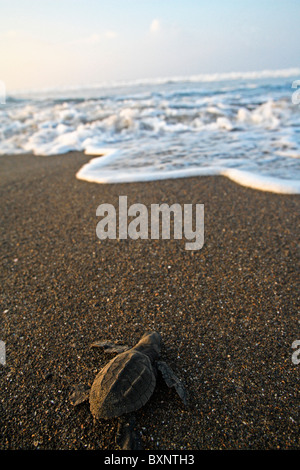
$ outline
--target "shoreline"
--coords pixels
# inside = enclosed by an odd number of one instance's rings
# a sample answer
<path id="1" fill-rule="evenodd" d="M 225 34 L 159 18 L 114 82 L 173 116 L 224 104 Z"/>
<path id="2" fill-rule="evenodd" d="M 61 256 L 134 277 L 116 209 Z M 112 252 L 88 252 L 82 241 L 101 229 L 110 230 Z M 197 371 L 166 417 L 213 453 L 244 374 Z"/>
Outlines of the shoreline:
<path id="1" fill-rule="evenodd" d="M 92 157 L 89 161 L 82 166 L 76 174 L 76 178 L 85 181 L 92 183 L 104 184 L 127 183 L 134 183 L 154 181 L 161 181 L 171 179 L 187 178 L 203 176 L 223 176 L 242 186 L 253 189 L 278 194 L 300 194 L 300 182 L 296 180 L 280 178 L 271 176 L 261 175 L 251 172 L 234 168 L 208 167 L 187 168 L 160 172 L 156 170 L 143 172 L 135 171 L 131 168 L 127 170 L 126 168 L 122 171 L 110 170 L 105 167 L 107 162 L 111 163 L 118 155 L 118 150 L 100 149 L 97 151 L 84 151 L 85 155 Z"/>
<path id="2" fill-rule="evenodd" d="M 135 414 L 145 450 L 252 449 L 299 449 L 297 391 L 300 367 L 292 363 L 292 344 L 299 336 L 298 264 L 297 249 L 299 210 L 299 195 L 274 194 L 243 187 L 222 176 L 206 176 L 136 183 L 98 184 L 77 180 L 75 174 L 91 157 L 78 152 L 63 155 L 44 157 L 29 155 L 0 156 L 1 181 L 0 186 L 3 217 L 1 228 L 1 322 L 0 339 L 6 342 L 6 366 L 0 365 L 0 419 L 2 426 L 0 449 L 92 449 L 115 450 L 117 419 L 94 424 L 87 404 L 74 409 L 68 400 L 73 384 L 91 384 L 95 375 L 109 361 L 107 356 L 88 347 L 95 340 L 107 339 L 133 345 L 147 329 L 157 329 L 163 336 L 162 359 L 167 361 L 186 385 L 190 399 L 189 407 L 185 409 L 175 394 L 160 381 L 150 401 Z M 199 203 L 205 206 L 204 247 L 198 251 L 185 251 L 184 240 L 98 240 L 95 231 L 97 222 L 96 209 L 102 202 L 117 205 L 119 195 L 127 195 L 130 203 Z"/>

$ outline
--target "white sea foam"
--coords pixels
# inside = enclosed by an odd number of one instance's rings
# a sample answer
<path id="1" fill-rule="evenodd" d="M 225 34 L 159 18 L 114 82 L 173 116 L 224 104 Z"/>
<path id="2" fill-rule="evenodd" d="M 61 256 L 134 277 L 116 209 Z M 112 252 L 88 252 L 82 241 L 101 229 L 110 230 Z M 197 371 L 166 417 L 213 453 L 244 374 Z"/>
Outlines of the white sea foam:
<path id="1" fill-rule="evenodd" d="M 258 189 L 283 193 L 298 193 L 300 176 L 300 108 L 292 102 L 292 77 L 300 76 L 300 69 L 203 75 L 168 79 L 146 80 L 81 89 L 56 91 L 12 97 L 8 97 L 6 105 L 0 107 L 0 154 L 30 152 L 38 155 L 49 156 L 78 150 L 92 156 L 105 155 L 100 158 L 95 158 L 77 173 L 78 178 L 101 183 L 112 182 L 147 181 L 154 179 L 172 178 L 210 174 L 221 174 L 241 184 Z"/>
<path id="2" fill-rule="evenodd" d="M 235 169 L 224 169 L 221 174 L 227 177 L 233 181 L 239 184 L 250 188 L 255 189 L 271 192 L 285 194 L 300 194 L 300 181 L 291 179 L 282 179 L 269 176 L 258 175 L 257 173 L 253 173 L 239 170 Z"/>
<path id="3" fill-rule="evenodd" d="M 212 167 L 203 167 L 175 169 L 170 170 L 160 171 L 154 167 L 148 168 L 147 172 L 140 171 L 132 169 L 126 171 L 109 169 L 109 165 L 119 156 L 118 151 L 99 149 L 97 153 L 95 148 L 92 153 L 104 155 L 92 159 L 79 170 L 76 175 L 77 178 L 85 181 L 97 183 L 119 183 L 142 182 L 167 179 L 188 177 L 222 175 L 239 184 L 250 188 L 270 192 L 285 194 L 300 194 L 300 180 L 282 179 L 269 176 L 264 176 L 253 173 L 232 168 Z"/>

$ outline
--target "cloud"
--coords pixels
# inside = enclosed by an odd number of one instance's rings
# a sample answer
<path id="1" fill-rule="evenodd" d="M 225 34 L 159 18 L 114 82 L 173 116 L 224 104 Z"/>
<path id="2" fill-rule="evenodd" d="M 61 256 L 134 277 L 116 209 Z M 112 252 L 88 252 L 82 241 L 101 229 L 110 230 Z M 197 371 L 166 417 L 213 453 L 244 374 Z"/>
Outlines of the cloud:
<path id="1" fill-rule="evenodd" d="M 24 33 L 20 30 L 9 30 L 1 33 L 1 38 L 6 39 L 10 39 L 17 38 Z"/>
<path id="2" fill-rule="evenodd" d="M 150 32 L 154 34 L 158 32 L 161 28 L 161 24 L 159 19 L 153 19 L 153 20 L 150 25 Z"/>
<path id="3" fill-rule="evenodd" d="M 113 39 L 117 37 L 117 33 L 115 31 L 111 30 L 108 30 L 104 32 L 105 37 L 110 38 L 108 39 Z"/>
<path id="4" fill-rule="evenodd" d="M 86 37 L 79 38 L 69 42 L 70 45 L 93 45 L 101 43 L 102 40 L 103 42 L 103 38 L 112 39 L 116 38 L 117 37 L 117 33 L 115 31 L 111 30 L 107 30 L 102 33 L 103 34 L 95 33 L 94 33 Z"/>
<path id="5" fill-rule="evenodd" d="M 74 41 L 77 43 L 88 44 L 96 44 L 100 42 L 101 38 L 101 36 L 97 33 L 95 33 L 91 35 L 83 38 L 78 38 L 80 39 Z"/>

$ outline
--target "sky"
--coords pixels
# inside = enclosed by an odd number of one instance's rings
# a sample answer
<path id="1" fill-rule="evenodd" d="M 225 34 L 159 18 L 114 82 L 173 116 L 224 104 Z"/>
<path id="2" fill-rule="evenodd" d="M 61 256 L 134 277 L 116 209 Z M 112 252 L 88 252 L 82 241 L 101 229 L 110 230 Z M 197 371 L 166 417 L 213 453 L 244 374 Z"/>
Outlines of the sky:
<path id="1" fill-rule="evenodd" d="M 294 0 L 41 0 L 0 0 L 0 81 L 4 82 L 7 90 L 21 90 L 94 85 L 104 83 L 142 79 L 186 76 L 210 73 L 259 71 L 299 67 L 300 19 L 300 0 Z"/>

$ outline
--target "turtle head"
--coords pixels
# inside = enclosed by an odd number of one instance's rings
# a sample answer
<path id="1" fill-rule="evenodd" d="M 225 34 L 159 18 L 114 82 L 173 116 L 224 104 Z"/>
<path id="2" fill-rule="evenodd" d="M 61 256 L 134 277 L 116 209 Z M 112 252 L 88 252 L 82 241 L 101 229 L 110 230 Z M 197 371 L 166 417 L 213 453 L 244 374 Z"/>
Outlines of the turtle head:
<path id="1" fill-rule="evenodd" d="M 145 333 L 137 344 L 134 348 L 135 349 L 149 356 L 151 360 L 152 361 L 156 360 L 160 355 L 162 343 L 162 339 L 161 334 L 155 331 L 151 331 L 146 333 Z"/>
<path id="2" fill-rule="evenodd" d="M 146 332 L 142 337 L 140 341 L 141 343 L 142 341 L 146 344 L 156 345 L 160 347 L 161 349 L 162 339 L 161 334 L 156 331 L 148 331 L 150 332 Z"/>

